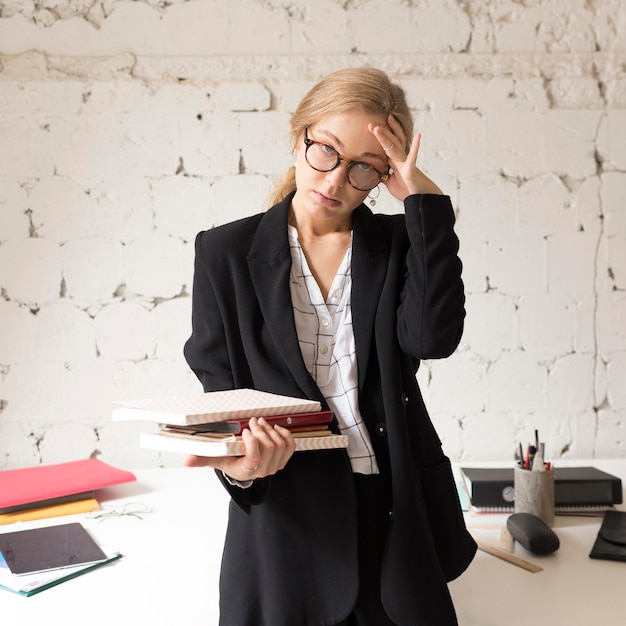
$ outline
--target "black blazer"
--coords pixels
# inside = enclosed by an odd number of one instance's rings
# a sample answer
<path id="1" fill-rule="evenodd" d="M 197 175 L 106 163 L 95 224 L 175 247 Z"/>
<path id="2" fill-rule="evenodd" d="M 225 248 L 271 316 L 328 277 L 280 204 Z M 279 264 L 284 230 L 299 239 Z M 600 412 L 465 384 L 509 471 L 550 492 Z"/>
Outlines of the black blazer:
<path id="1" fill-rule="evenodd" d="M 400 626 L 452 626 L 456 619 L 446 582 L 458 576 L 469 564 L 477 548 L 464 527 L 450 468 L 423 402 L 415 377 L 420 360 L 446 357 L 454 351 L 460 340 L 465 312 L 464 297 L 453 212 L 448 196 L 414 195 L 405 200 L 406 215 L 375 215 L 363 204 L 353 212 L 352 309 L 358 368 L 360 406 L 384 475 L 391 481 L 393 501 L 381 578 L 383 603 L 390 617 Z M 345 450 L 298 452 L 278 475 L 255 481 L 248 490 L 232 486 L 220 478 L 232 496 L 220 580 L 221 626 L 319 626 L 337 624 L 353 610 L 358 588 L 355 497 L 350 464 Z M 327 405 L 303 362 L 296 333 L 289 288 L 291 260 L 287 232 L 289 197 L 269 211 L 200 233 L 197 237 L 191 336 L 185 345 L 185 357 L 207 391 L 246 387 L 319 401 Z"/>

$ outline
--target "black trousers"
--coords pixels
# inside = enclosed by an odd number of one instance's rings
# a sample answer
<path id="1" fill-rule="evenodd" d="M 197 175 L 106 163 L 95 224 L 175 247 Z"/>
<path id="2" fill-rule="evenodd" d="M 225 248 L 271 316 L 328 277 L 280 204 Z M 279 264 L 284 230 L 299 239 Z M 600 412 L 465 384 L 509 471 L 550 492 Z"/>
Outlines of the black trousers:
<path id="1" fill-rule="evenodd" d="M 336 626 L 395 626 L 385 612 L 381 602 L 380 573 L 387 525 L 389 521 L 390 500 L 389 491 L 382 476 L 355 474 L 355 480 L 358 508 L 359 590 L 357 602 L 351 615 Z"/>

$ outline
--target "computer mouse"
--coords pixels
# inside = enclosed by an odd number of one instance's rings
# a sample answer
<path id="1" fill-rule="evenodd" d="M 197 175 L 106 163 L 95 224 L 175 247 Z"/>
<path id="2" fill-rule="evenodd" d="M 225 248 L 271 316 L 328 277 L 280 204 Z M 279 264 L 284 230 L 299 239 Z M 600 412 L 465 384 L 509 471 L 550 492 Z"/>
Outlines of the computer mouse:
<path id="1" fill-rule="evenodd" d="M 510 533 L 521 545 L 534 554 L 549 554 L 559 549 L 560 543 L 559 539 L 555 532 L 541 519 L 533 514 L 520 512 L 509 516 L 507 520 L 507 528 Z"/>

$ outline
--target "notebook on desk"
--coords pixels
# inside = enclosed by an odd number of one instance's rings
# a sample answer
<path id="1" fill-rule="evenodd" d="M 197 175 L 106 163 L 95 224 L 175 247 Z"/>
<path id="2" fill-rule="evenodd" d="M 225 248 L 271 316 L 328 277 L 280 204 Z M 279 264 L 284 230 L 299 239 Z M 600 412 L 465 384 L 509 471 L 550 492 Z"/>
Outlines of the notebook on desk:
<path id="1" fill-rule="evenodd" d="M 107 560 L 107 556 L 94 540 L 85 528 L 78 522 L 0 533 L 0 552 L 12 574 L 17 575 L 36 574 L 47 571 L 82 565 L 89 565 Z"/>

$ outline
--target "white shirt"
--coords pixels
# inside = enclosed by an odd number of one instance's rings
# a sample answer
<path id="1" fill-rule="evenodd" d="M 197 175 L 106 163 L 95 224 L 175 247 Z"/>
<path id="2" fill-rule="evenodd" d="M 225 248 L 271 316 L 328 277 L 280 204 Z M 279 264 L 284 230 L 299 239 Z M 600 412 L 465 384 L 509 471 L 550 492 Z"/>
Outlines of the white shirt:
<path id="1" fill-rule="evenodd" d="M 349 438 L 348 454 L 354 473 L 378 474 L 379 470 L 369 435 L 358 406 L 358 376 L 355 343 L 351 311 L 351 268 L 352 248 L 351 244 L 335 276 L 325 302 L 318 284 L 311 272 L 298 240 L 297 230 L 289 225 L 289 238 L 292 263 L 290 278 L 290 288 L 296 328 L 301 351 L 307 369 L 317 384 L 338 421 L 340 431 Z"/>

